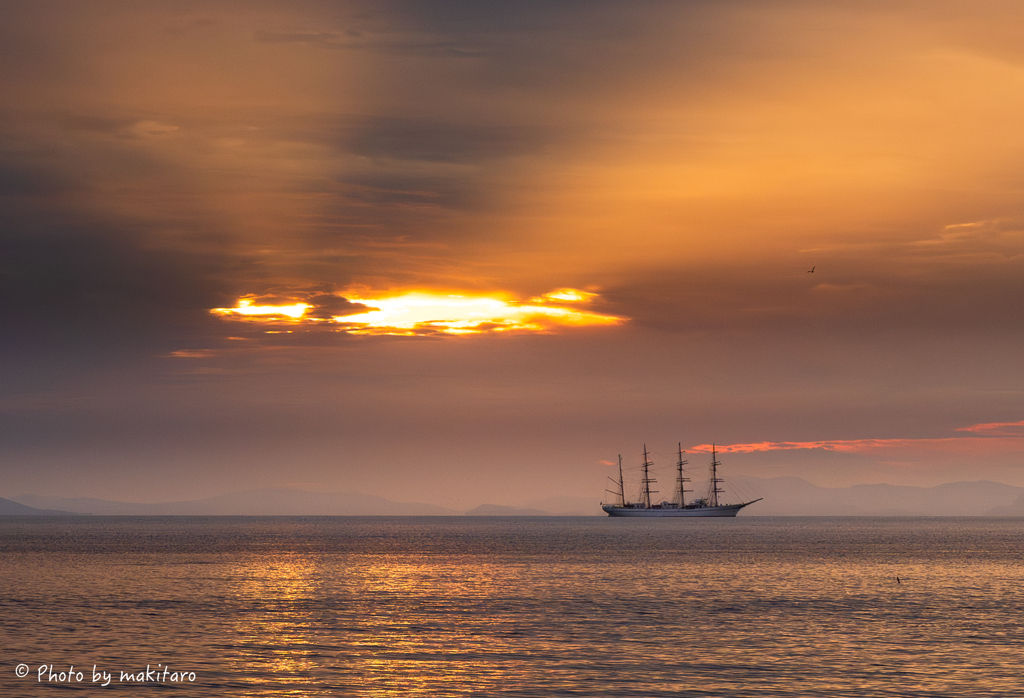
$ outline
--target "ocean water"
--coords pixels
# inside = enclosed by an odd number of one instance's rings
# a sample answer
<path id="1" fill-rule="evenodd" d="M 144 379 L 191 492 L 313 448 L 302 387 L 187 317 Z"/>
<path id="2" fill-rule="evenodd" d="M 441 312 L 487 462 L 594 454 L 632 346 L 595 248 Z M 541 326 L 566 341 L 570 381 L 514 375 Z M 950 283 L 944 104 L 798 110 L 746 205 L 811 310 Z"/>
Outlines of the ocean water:
<path id="1" fill-rule="evenodd" d="M 0 517 L 0 695 L 349 696 L 1024 696 L 1024 521 L 1011 519 L 917 519 L 763 518 L 654 520 L 598 518 Z"/>

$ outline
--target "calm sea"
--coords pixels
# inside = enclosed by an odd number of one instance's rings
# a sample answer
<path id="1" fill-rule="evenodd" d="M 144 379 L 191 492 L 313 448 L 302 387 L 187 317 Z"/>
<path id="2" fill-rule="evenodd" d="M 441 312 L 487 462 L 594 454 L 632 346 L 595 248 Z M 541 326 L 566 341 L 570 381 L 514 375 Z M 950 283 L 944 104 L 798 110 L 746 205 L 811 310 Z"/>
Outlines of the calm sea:
<path id="1" fill-rule="evenodd" d="M 7 696 L 79 695 L 190 696 L 1024 696 L 1024 521 L 1001 519 L 898 519 L 760 518 L 665 520 L 590 518 L 165 518 L 98 517 L 0 517 L 0 694 Z"/>

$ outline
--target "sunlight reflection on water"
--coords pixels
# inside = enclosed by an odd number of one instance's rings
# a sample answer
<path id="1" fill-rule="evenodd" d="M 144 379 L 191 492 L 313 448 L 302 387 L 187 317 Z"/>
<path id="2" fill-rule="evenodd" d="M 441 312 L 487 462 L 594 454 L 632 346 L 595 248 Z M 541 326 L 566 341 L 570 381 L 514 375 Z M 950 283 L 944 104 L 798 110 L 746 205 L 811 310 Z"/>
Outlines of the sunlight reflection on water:
<path id="1" fill-rule="evenodd" d="M 411 696 L 485 695 L 664 696 L 1007 695 L 1019 692 L 1019 658 L 1024 645 L 1018 552 L 1024 522 L 1018 520 L 764 519 L 653 521 L 621 519 L 124 518 L 34 519 L 9 517 L 0 523 L 3 627 L 4 695 L 34 695 L 58 688 L 35 681 L 39 663 L 133 670 L 157 663 L 196 673 L 196 682 L 176 688 L 176 695 Z M 18 661 L 33 668 L 24 680 L 12 676 Z"/>

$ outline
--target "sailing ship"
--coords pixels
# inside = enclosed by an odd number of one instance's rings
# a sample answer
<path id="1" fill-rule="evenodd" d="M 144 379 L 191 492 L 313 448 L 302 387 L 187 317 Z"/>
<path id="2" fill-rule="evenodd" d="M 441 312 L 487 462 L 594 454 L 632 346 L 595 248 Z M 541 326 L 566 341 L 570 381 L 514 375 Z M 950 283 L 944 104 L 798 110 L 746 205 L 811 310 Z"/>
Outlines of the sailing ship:
<path id="1" fill-rule="evenodd" d="M 691 480 L 685 476 L 683 466 L 689 462 L 684 460 L 680 442 L 675 495 L 677 501 L 663 501 L 659 504 L 652 503 L 651 495 L 658 493 L 650 487 L 657 482 L 650 475 L 651 462 L 645 444 L 644 449 L 643 475 L 641 485 L 640 502 L 627 502 L 622 471 L 622 456 L 619 456 L 619 480 L 609 479 L 619 487 L 617 491 L 605 490 L 618 496 L 618 503 L 602 503 L 602 508 L 610 516 L 637 517 L 736 517 L 740 509 L 761 500 L 761 498 L 737 504 L 720 503 L 719 495 L 723 492 L 721 485 L 723 481 L 717 474 L 717 467 L 722 464 L 717 461 L 717 453 L 713 445 L 708 492 L 706 496 L 686 502 L 686 493 L 694 491 L 685 487 Z"/>

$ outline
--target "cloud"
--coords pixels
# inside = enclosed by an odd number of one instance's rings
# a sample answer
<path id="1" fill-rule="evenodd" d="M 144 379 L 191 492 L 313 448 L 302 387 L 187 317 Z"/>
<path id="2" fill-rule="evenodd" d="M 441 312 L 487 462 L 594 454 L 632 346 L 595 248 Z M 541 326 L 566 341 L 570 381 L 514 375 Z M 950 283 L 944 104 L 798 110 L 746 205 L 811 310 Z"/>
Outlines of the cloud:
<path id="1" fill-rule="evenodd" d="M 459 336 L 506 332 L 552 332 L 559 328 L 595 325 L 611 326 L 624 322 L 625 318 L 598 313 L 578 307 L 591 302 L 598 294 L 564 288 L 524 302 L 509 301 L 506 294 L 485 295 L 423 290 L 376 292 L 366 290 L 346 293 L 347 299 L 329 292 L 276 294 L 242 297 L 233 308 L 212 308 L 211 312 L 225 319 L 280 326 L 289 332 L 325 330 L 362 335 L 407 336 Z"/>
<path id="2" fill-rule="evenodd" d="M 962 431 L 975 433 L 983 436 L 1000 437 L 1024 437 L 1024 421 L 1016 422 L 1002 422 L 978 424 L 966 427 L 958 428 L 957 431 Z"/>
<path id="3" fill-rule="evenodd" d="M 557 284 L 602 283 L 607 310 L 665 329 L 771 329 L 948 327 L 952 315 L 988 332 L 1021 307 L 1018 217 L 975 217 L 919 199 L 922 181 L 903 167 L 959 153 L 953 140 L 903 133 L 905 123 L 957 128 L 961 112 L 921 113 L 915 100 L 931 94 L 933 76 L 970 83 L 970 76 L 988 75 L 961 107 L 971 114 L 1008 98 L 996 66 L 957 59 L 962 75 L 921 59 L 920 50 L 964 44 L 914 9 L 840 12 L 805 2 L 774 8 L 751 3 L 624 6 L 614 3 L 523 3 L 445 8 L 406 3 L 307 3 L 299 10 L 247 11 L 244 2 L 196 13 L 172 6 L 150 8 L 106 26 L 92 10 L 79 10 L 44 26 L 42 12 L 10 10 L 7 17 L 40 59 L 78 77 L 53 79 L 6 110 L 4 136 L 14 146 L 0 186 L 17 196 L 81 197 L 76 206 L 143 221 L 189 254 L 229 237 L 239 270 L 224 282 L 247 295 L 278 284 L 352 283 L 507 287 L 526 297 Z M 484 56 L 474 61 L 408 61 L 400 57 L 410 49 L 442 53 L 459 46 Z M 970 152 L 976 168 L 1014 178 L 985 141 Z M 133 37 L 118 49 L 129 59 L 110 62 L 83 36 Z M 819 265 L 813 288 L 801 276 L 805 262 Z M 956 170 L 927 166 L 928 172 L 953 177 Z M 134 64 L 155 66 L 150 76 L 131 69 Z M 1020 110 L 1011 100 L 1005 121 Z M 974 35 L 972 52 L 986 44 Z"/>
<path id="4" fill-rule="evenodd" d="M 76 185 L 73 179 L 64 173 L 51 171 L 42 168 L 8 162 L 0 165 L 0 197 L 23 196 L 30 196 L 34 197 L 62 195 L 74 189 Z"/>
<path id="5" fill-rule="evenodd" d="M 199 254 L 147 245 L 145 232 L 119 222 L 80 220 L 80 215 L 52 212 L 46 215 L 29 213 L 24 219 L 10 219 L 0 237 L 0 322 L 6 351 L 46 351 L 67 354 L 119 347 L 150 348 L 176 344 L 185 336 L 202 334 L 212 325 L 205 310 L 229 287 L 224 280 L 225 259 L 215 254 Z"/>
<path id="6" fill-rule="evenodd" d="M 330 323 L 334 318 L 364 312 L 370 309 L 365 305 L 351 301 L 334 292 L 332 284 L 307 287 L 274 287 L 257 294 L 247 294 L 238 299 L 233 307 L 210 309 L 212 313 L 226 319 L 261 324 L 284 324 L 291 329 L 309 330 L 330 329 L 326 323 Z"/>
<path id="7" fill-rule="evenodd" d="M 339 126 L 339 140 L 345 151 L 359 156 L 444 163 L 475 163 L 492 159 L 526 155 L 536 152 L 555 135 L 540 128 L 510 123 L 498 123 L 484 124 L 433 119 L 389 116 L 362 116 L 343 119 Z"/>
<path id="8" fill-rule="evenodd" d="M 710 453 L 714 449 L 721 453 L 748 453 L 787 450 L 809 450 L 818 449 L 829 451 L 852 453 L 862 453 L 882 449 L 889 449 L 921 444 L 949 443 L 952 439 L 859 439 L 857 440 L 840 440 L 797 442 L 761 442 L 755 443 L 723 445 L 703 444 L 690 447 L 687 451 L 697 453 Z"/>
<path id="9" fill-rule="evenodd" d="M 258 30 L 253 37 L 257 42 L 291 44 L 300 44 L 322 49 L 339 50 L 366 51 L 420 57 L 463 58 L 476 58 L 486 54 L 480 46 L 464 40 L 439 40 L 435 37 L 414 34 L 379 34 L 356 30 L 342 32 L 318 31 L 278 32 L 265 30 Z"/>
<path id="10" fill-rule="evenodd" d="M 255 33 L 254 37 L 257 41 L 273 43 L 301 43 L 326 48 L 350 48 L 355 47 L 353 40 L 362 36 L 359 32 L 349 31 L 344 34 L 333 32 L 277 32 L 261 30 Z"/>
<path id="11" fill-rule="evenodd" d="M 932 451 L 963 454 L 975 454 L 1017 452 L 1024 452 L 1024 422 L 985 424 L 956 429 L 962 431 L 981 433 L 985 437 L 867 439 L 807 441 L 803 442 L 765 442 L 721 445 L 703 444 L 690 447 L 687 451 L 695 453 L 711 453 L 713 447 L 718 453 L 750 453 L 795 450 L 817 450 L 841 453 L 878 454 L 901 452 L 915 452 L 919 453 Z"/>
<path id="12" fill-rule="evenodd" d="M 137 136 L 142 137 L 159 137 L 169 135 L 180 128 L 177 126 L 166 124 L 151 120 L 139 121 L 132 125 L 131 132 Z"/>

